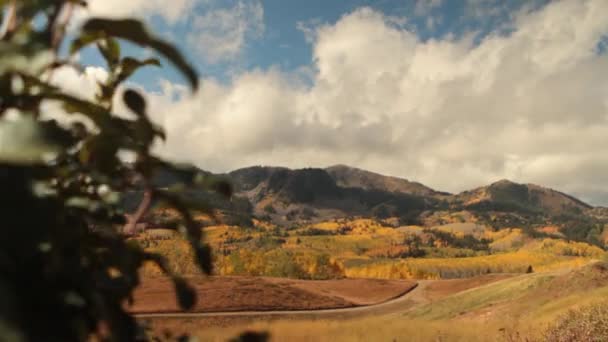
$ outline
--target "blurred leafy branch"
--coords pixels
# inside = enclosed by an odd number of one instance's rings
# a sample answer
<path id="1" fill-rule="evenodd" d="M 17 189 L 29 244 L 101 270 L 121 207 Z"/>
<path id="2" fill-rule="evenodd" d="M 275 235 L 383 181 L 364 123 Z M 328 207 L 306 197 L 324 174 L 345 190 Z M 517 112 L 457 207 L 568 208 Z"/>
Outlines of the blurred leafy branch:
<path id="1" fill-rule="evenodd" d="M 157 58 L 141 60 L 121 55 L 121 40 L 154 50 L 175 66 L 188 80 L 193 91 L 198 87 L 198 74 L 177 49 L 148 32 L 140 21 L 129 19 L 117 20 L 90 18 L 74 33 L 70 25 L 76 7 L 87 7 L 83 0 L 0 0 L 2 26 L 0 31 L 0 213 L 2 232 L 0 243 L 0 340 L 23 341 L 80 341 L 84 340 L 131 341 L 138 337 L 137 321 L 125 310 L 125 304 L 132 300 L 132 292 L 140 281 L 138 271 L 145 262 L 154 262 L 173 279 L 179 304 L 186 310 L 193 307 L 197 295 L 182 277 L 171 272 L 163 256 L 146 252 L 129 240 L 128 236 L 152 203 L 163 203 L 176 209 L 184 219 L 178 229 L 189 241 L 202 271 L 209 275 L 212 271 L 211 251 L 192 215 L 196 211 L 213 215 L 213 209 L 206 204 L 187 199 L 174 189 L 162 189 L 154 186 L 153 177 L 160 170 L 173 170 L 185 176 L 187 184 L 231 196 L 230 184 L 175 165 L 152 154 L 152 146 L 157 139 L 165 140 L 164 130 L 150 120 L 145 99 L 136 89 L 126 89 L 124 82 L 142 67 L 162 65 Z M 61 68 L 85 69 L 70 57 L 86 47 L 95 47 L 107 63 L 109 77 L 99 85 L 94 100 L 77 97 L 52 84 L 52 75 Z M 127 222 L 120 198 L 127 193 L 145 194 L 138 209 Z M 113 104 L 121 99 L 133 115 L 130 119 L 115 114 Z M 58 108 L 69 117 L 63 120 L 45 119 L 51 108 Z M 60 49 L 69 43 L 69 56 L 61 56 Z M 132 155 L 131 159 L 121 158 L 125 153 Z"/>

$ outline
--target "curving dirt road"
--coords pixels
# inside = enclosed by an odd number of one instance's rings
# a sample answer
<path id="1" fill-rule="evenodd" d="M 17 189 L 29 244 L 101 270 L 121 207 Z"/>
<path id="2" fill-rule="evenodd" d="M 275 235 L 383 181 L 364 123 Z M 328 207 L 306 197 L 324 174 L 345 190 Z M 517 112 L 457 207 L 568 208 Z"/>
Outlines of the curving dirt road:
<path id="1" fill-rule="evenodd" d="M 341 316 L 353 314 L 356 315 L 382 313 L 392 312 L 394 310 L 402 310 L 410 307 L 428 302 L 428 300 L 423 296 L 424 290 L 432 281 L 428 280 L 420 280 L 413 288 L 397 297 L 381 303 L 346 308 L 330 309 L 306 310 L 290 310 L 268 311 L 246 311 L 226 312 L 166 313 L 158 313 L 136 314 L 135 317 L 144 319 L 149 318 L 194 318 L 217 317 L 235 317 L 258 316 L 309 316 L 314 317 Z"/>

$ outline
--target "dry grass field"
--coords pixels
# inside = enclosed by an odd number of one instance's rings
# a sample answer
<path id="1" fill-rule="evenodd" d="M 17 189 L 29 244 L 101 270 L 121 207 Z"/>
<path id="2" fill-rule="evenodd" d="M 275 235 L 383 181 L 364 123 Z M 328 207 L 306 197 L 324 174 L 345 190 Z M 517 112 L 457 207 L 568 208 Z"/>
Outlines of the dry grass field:
<path id="1" fill-rule="evenodd" d="M 280 285 L 284 285 L 295 288 L 318 295 L 333 298 L 341 298 L 355 305 L 370 305 L 384 302 L 402 295 L 410 291 L 417 282 L 410 280 L 404 280 L 368 279 L 350 279 L 328 280 L 299 280 L 276 278 L 265 278 L 266 281 Z"/>
<path id="2" fill-rule="evenodd" d="M 310 281 L 261 277 L 235 277 L 191 277 L 187 280 L 196 288 L 199 300 L 192 312 L 274 311 L 279 310 L 308 310 L 342 308 L 379 303 L 398 297 L 409 291 L 417 284 L 413 281 L 403 280 L 347 279 L 320 281 Z M 130 307 L 131 311 L 137 313 L 158 313 L 179 312 L 171 281 L 163 277 L 148 277 L 143 280 L 142 284 L 136 291 L 134 297 L 134 305 Z"/>
<path id="3" fill-rule="evenodd" d="M 490 274 L 469 278 L 432 281 L 425 287 L 424 298 L 432 302 L 456 293 L 488 284 L 513 277 L 513 274 Z"/>
<path id="4" fill-rule="evenodd" d="M 146 315 L 156 333 L 168 330 L 194 335 L 202 341 L 226 341 L 244 331 L 266 331 L 274 341 L 536 341 L 555 318 L 571 308 L 595 302 L 608 296 L 608 273 L 604 267 L 589 267 L 590 263 L 608 259 L 605 251 L 588 243 L 570 241 L 544 236 L 533 238 L 520 227 L 495 230 L 463 217 L 440 217 L 427 227 L 409 226 L 394 228 L 387 223 L 364 219 L 339 219 L 283 229 L 274 225 L 256 223 L 255 227 L 221 226 L 204 227 L 206 238 L 214 250 L 217 277 L 204 278 L 197 274 L 192 253 L 181 238 L 144 240 L 147 249 L 167 256 L 172 270 L 188 276 L 196 288 L 199 300 L 193 312 L 207 314 L 164 316 Z M 160 275 L 159 269 L 148 267 L 143 272 L 144 282 L 135 295 L 135 304 L 130 309 L 137 313 L 174 313 L 178 310 L 171 283 Z M 425 253 L 413 257 L 409 255 L 417 248 Z"/>
<path id="5" fill-rule="evenodd" d="M 545 341 L 542 334 L 558 316 L 569 310 L 604 300 L 608 294 L 608 266 L 600 262 L 580 267 L 556 271 L 514 275 L 487 275 L 466 279 L 419 281 L 420 285 L 396 303 L 397 307 L 386 306 L 379 310 L 366 311 L 354 316 L 341 314 L 296 316 L 296 315 L 219 318 L 155 319 L 153 323 L 155 331 L 161 331 L 167 328 L 190 333 L 203 341 L 226 341 L 244 331 L 264 331 L 269 333 L 272 341 L 490 341 Z"/>

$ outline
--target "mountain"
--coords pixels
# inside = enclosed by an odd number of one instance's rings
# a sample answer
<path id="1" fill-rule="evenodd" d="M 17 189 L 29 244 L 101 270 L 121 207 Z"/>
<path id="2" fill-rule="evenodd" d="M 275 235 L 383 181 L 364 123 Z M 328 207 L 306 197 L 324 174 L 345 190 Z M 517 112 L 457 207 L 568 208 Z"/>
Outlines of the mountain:
<path id="1" fill-rule="evenodd" d="M 608 209 L 594 207 L 568 194 L 533 184 L 520 184 L 504 180 L 457 194 L 451 194 L 435 190 L 420 183 L 396 177 L 391 177 L 344 165 L 337 165 L 326 168 L 291 169 L 283 167 L 256 166 L 239 169 L 219 176 L 230 179 L 235 189 L 235 197 L 229 201 L 194 188 L 188 188 L 187 195 L 192 198 L 205 200 L 225 214 L 228 222 L 250 222 L 253 217 L 280 225 L 289 226 L 305 222 L 315 222 L 344 217 L 397 218 L 400 225 L 417 224 L 430 217 L 439 222 L 452 213 L 468 211 L 468 217 L 476 217 L 476 222 L 497 226 L 561 225 L 567 230 L 580 230 L 571 227 L 583 226 L 586 231 L 593 230 L 595 225 L 608 221 Z M 196 173 L 208 176 L 214 176 L 206 171 L 185 167 L 178 174 L 159 173 L 154 183 L 165 187 L 177 182 L 187 184 L 191 181 Z M 136 205 L 139 195 L 135 194 L 130 202 Z"/>
<path id="2" fill-rule="evenodd" d="M 333 199 L 339 197 L 340 193 L 337 184 L 324 170 L 312 168 L 295 170 L 291 170 L 286 168 L 266 167 L 258 167 L 260 166 L 241 169 L 229 173 L 235 184 L 237 191 L 245 193 L 256 201 L 255 198 L 261 198 L 272 195 L 287 202 L 306 203 L 324 199 Z"/>
<path id="3" fill-rule="evenodd" d="M 450 193 L 440 192 L 436 191 L 418 182 L 412 182 L 401 178 L 386 176 L 357 168 L 341 165 L 335 165 L 325 169 L 336 182 L 336 184 L 343 187 L 360 188 L 370 190 L 376 190 L 388 192 L 395 192 L 421 196 L 440 197 L 450 196 Z"/>
<path id="4" fill-rule="evenodd" d="M 528 213 L 543 213 L 551 215 L 559 215 L 565 213 L 581 213 L 594 207 L 574 197 L 558 191 L 532 184 L 520 184 L 512 182 L 508 180 L 501 180 L 490 185 L 457 194 L 452 198 L 452 202 L 461 205 L 465 208 L 474 209 L 481 209 L 501 211 L 520 211 Z"/>
<path id="5" fill-rule="evenodd" d="M 254 207 L 254 213 L 265 216 L 274 222 L 281 223 L 300 220 L 322 220 L 330 218 L 353 216 L 384 217 L 394 216 L 398 217 L 437 207 L 437 200 L 434 196 L 441 194 L 420 184 L 342 166 L 325 169 L 311 168 L 293 170 L 285 168 L 255 166 L 236 170 L 229 173 L 235 183 L 237 195 L 247 197 Z M 361 185 L 365 181 L 365 186 Z"/>
<path id="6" fill-rule="evenodd" d="M 503 180 L 478 188 L 453 195 L 435 190 L 420 183 L 396 177 L 391 177 L 344 165 L 336 165 L 325 169 L 311 168 L 293 170 L 286 168 L 257 166 L 240 169 L 229 173 L 235 184 L 238 193 L 248 198 L 259 213 L 265 207 L 272 212 L 269 206 L 286 207 L 300 205 L 306 205 L 311 210 L 331 209 L 340 211 L 340 215 L 385 216 L 407 216 L 413 211 L 446 209 L 447 204 L 452 211 L 465 210 L 507 212 L 548 217 L 557 216 L 565 213 L 570 214 L 592 213 L 592 206 L 574 197 L 555 190 L 532 184 L 520 184 L 507 180 Z"/>
<path id="7" fill-rule="evenodd" d="M 253 190 L 255 188 L 262 182 L 269 178 L 271 175 L 277 171 L 286 170 L 290 170 L 283 167 L 273 167 L 253 166 L 249 167 L 243 168 L 230 172 L 229 175 L 233 181 L 235 189 L 240 192 Z"/>
<path id="8" fill-rule="evenodd" d="M 590 209 L 585 212 L 586 214 L 599 220 L 608 221 L 608 208 L 604 207 L 595 207 Z"/>

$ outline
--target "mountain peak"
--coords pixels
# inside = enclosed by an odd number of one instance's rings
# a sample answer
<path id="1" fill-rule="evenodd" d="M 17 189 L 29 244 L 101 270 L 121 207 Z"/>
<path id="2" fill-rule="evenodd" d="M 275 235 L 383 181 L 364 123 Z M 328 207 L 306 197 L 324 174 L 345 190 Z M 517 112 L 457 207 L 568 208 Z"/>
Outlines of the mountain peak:
<path id="1" fill-rule="evenodd" d="M 503 179 L 489 185 L 461 193 L 456 198 L 466 206 L 482 206 L 490 208 L 515 208 L 524 209 L 530 211 L 544 211 L 553 214 L 558 214 L 566 210 L 571 210 L 580 211 L 592 208 L 591 206 L 571 196 L 552 189 L 532 184 L 524 184 L 516 183 L 507 179 Z"/>
<path id="2" fill-rule="evenodd" d="M 351 188 L 362 188 L 368 190 L 377 190 L 381 191 L 403 193 L 413 195 L 431 196 L 446 195 L 445 193 L 440 193 L 418 182 L 413 182 L 403 178 L 382 175 L 377 173 L 342 164 L 338 164 L 325 169 L 335 180 L 339 186 Z"/>
<path id="3" fill-rule="evenodd" d="M 337 164 L 330 166 L 325 169 L 360 169 L 355 167 L 354 167 L 344 164 Z"/>
<path id="4" fill-rule="evenodd" d="M 490 186 L 495 186 L 495 185 L 499 186 L 510 185 L 519 185 L 521 184 L 512 181 L 508 179 L 501 179 L 491 184 Z"/>

